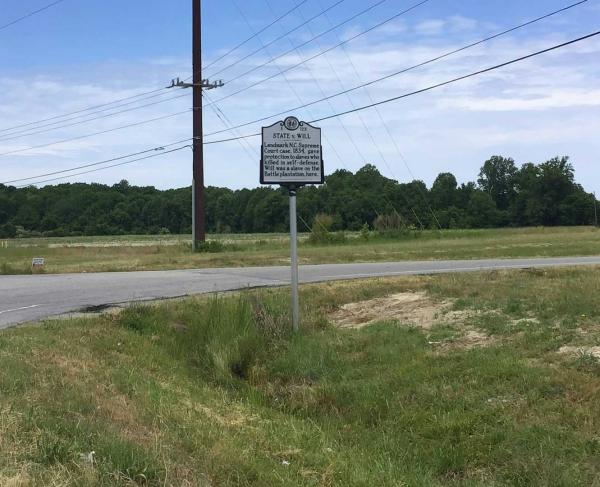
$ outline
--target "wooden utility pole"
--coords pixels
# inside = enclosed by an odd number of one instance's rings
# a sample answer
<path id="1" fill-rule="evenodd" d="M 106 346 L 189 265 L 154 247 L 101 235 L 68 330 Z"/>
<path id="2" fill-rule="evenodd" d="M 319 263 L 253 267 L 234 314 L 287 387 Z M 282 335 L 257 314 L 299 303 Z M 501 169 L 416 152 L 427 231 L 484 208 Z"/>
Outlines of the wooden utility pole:
<path id="1" fill-rule="evenodd" d="M 205 242 L 205 218 L 204 185 L 203 131 L 202 92 L 203 87 L 202 76 L 202 48 L 201 43 L 202 39 L 201 28 L 201 0 L 192 0 L 193 32 L 193 58 L 192 62 L 193 76 L 193 175 L 192 183 L 193 213 L 193 229 L 192 244 L 194 251 L 199 242 Z"/>
<path id="2" fill-rule="evenodd" d="M 201 0 L 192 0 L 192 68 L 193 72 L 192 83 L 186 83 L 179 80 L 173 80 L 170 87 L 193 88 L 193 167 L 192 190 L 192 247 L 195 251 L 199 243 L 205 242 L 205 216 L 204 183 L 203 131 L 203 113 L 202 109 L 203 95 L 203 89 L 211 89 L 224 86 L 222 80 L 212 83 L 207 79 L 202 79 L 202 32 L 201 9 Z"/>
<path id="3" fill-rule="evenodd" d="M 598 218 L 597 203 L 596 194 L 594 191 L 593 195 L 594 201 L 594 216 L 595 226 L 598 227 Z"/>

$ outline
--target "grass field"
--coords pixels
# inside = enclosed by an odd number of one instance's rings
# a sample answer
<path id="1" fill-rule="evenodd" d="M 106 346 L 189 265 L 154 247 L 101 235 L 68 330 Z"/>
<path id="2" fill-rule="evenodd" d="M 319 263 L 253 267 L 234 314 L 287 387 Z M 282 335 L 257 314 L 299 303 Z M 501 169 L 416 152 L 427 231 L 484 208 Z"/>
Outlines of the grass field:
<path id="1" fill-rule="evenodd" d="M 146 270 L 209 267 L 274 265 L 284 265 L 290 262 L 287 234 L 257 234 L 252 235 L 214 235 L 209 239 L 218 242 L 218 252 L 192 253 L 187 236 L 149 236 L 57 238 L 9 240 L 0 249 L 0 274 L 32 273 L 31 258 L 43 256 L 46 260 L 45 273 Z M 370 236 L 367 240 L 356 234 L 349 235 L 346 242 L 316 245 L 308 243 L 308 234 L 300 236 L 299 258 L 302 264 L 412 260 L 532 257 L 600 254 L 600 231 L 593 227 L 571 227 L 567 228 L 540 228 L 518 229 L 425 231 L 395 239 Z"/>
<path id="2" fill-rule="evenodd" d="M 116 486 L 137 485 L 174 486 L 481 486 L 600 486 L 600 268 L 581 269 L 532 270 L 369 280 L 302 286 L 302 332 L 294 337 L 289 332 L 287 289 L 276 289 L 166 302 L 152 306 L 129 308 L 120 314 L 56 321 L 4 331 L 0 335 L 0 486 Z"/>

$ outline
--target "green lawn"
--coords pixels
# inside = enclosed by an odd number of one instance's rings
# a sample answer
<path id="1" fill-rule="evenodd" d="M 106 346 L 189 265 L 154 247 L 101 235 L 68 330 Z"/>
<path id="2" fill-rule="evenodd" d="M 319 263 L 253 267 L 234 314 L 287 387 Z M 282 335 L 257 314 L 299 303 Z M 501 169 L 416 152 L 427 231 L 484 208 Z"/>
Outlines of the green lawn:
<path id="1" fill-rule="evenodd" d="M 119 485 L 306 486 L 600 486 L 600 333 L 600 267 L 393 278 L 302 286 L 302 329 L 295 337 L 289 332 L 288 289 L 257 290 L 217 297 L 199 297 L 128 309 L 119 314 L 44 323 L 0 332 L 0 485 L 109 486 Z M 339 328 L 340 316 L 364 324 L 369 314 L 383 317 L 367 326 Z"/>
<path id="2" fill-rule="evenodd" d="M 287 236 L 283 234 L 256 234 L 252 235 L 216 235 L 209 238 L 218 242 L 218 252 L 193 254 L 186 236 L 150 236 L 57 238 L 9 240 L 6 248 L 0 246 L 0 274 L 31 273 L 31 258 L 46 257 L 46 273 L 144 270 L 236 266 L 282 265 L 289 263 L 289 248 Z M 300 263 L 305 264 L 412 260 L 539 257 L 600 254 L 600 231 L 593 227 L 503 229 L 497 230 L 456 230 L 415 232 L 400 238 L 385 238 L 372 234 L 366 240 L 357 234 L 349 234 L 345 242 L 315 245 L 307 242 L 308 235 L 302 235 L 299 250 Z"/>

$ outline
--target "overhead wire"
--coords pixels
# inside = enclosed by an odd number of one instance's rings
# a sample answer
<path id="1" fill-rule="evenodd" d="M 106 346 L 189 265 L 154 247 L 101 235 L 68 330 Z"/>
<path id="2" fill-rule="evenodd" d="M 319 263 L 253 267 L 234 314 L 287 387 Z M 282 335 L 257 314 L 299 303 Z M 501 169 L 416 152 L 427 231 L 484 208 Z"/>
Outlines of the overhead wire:
<path id="1" fill-rule="evenodd" d="M 382 100 L 350 110 L 345 111 L 333 114 L 310 121 L 310 123 L 314 123 L 325 120 L 346 115 L 358 111 L 367 109 L 389 103 L 432 90 L 476 76 L 489 72 L 550 52 L 569 46 L 600 35 L 600 31 L 596 31 L 591 33 L 529 54 L 464 75 L 414 91 Z M 236 137 L 210 141 L 205 141 L 203 145 L 209 145 L 258 136 L 259 134 L 254 133 Z M 172 114 L 168 116 L 173 116 L 178 114 Z"/>
<path id="2" fill-rule="evenodd" d="M 288 112 L 302 109 L 358 90 L 395 77 L 427 65 L 482 44 L 538 22 L 587 2 L 589 0 L 582 0 L 534 19 L 476 41 L 421 62 L 372 80 L 355 86 L 350 88 L 312 101 L 303 105 L 297 106 L 290 109 L 236 125 L 235 128 L 240 128 L 281 116 Z M 216 135 L 225 131 L 217 131 L 205 134 L 206 137 Z"/>
<path id="3" fill-rule="evenodd" d="M 480 70 L 439 83 L 405 94 L 392 97 L 373 103 L 367 104 L 352 110 L 348 110 L 316 119 L 310 122 L 313 123 L 323 121 L 340 116 L 342 116 L 389 103 L 412 96 L 423 93 L 451 84 L 483 74 L 550 52 L 591 38 L 600 35 L 600 30 L 586 35 L 524 56 Z"/>
<path id="4" fill-rule="evenodd" d="M 380 157 L 389 170 L 393 177 L 395 177 L 387 160 L 381 148 L 377 142 L 370 128 L 363 118 L 359 112 L 358 117 L 364 131 L 370 139 Z M 323 57 L 343 91 L 345 87 L 337 71 L 332 64 L 327 55 Z M 418 216 L 412 205 L 404 193 L 401 193 L 410 210 L 421 227 L 423 227 L 422 221 Z M 393 210 L 400 219 L 404 219 L 392 201 L 383 193 L 382 193 L 390 206 L 392 206 Z M 342 118 L 335 119 L 340 122 L 344 130 L 348 133 L 348 130 L 343 122 Z M 348 94 L 347 98 L 351 106 L 355 106 L 354 101 Z M 325 96 L 325 93 L 318 82 L 317 84 L 323 96 Z M 313 35 L 310 25 L 306 25 L 310 35 Z M 319 49 L 323 49 L 320 42 L 317 38 L 317 45 Z M 344 46 L 342 47 L 351 64 L 353 64 L 351 60 L 348 56 Z M 356 148 L 356 142 L 353 137 L 349 137 Z M 333 110 L 333 106 L 329 100 L 328 103 L 329 107 Z M 326 14 L 325 16 L 326 20 L 333 25 Z M 338 34 L 334 32 L 335 37 L 339 40 Z"/>
<path id="5" fill-rule="evenodd" d="M 17 23 L 27 19 L 37 14 L 49 9 L 54 6 L 58 4 L 63 2 L 65 0 L 56 0 L 34 11 L 28 13 L 20 17 L 0 26 L 0 30 L 3 30 Z"/>
<path id="6" fill-rule="evenodd" d="M 387 98 L 378 102 L 362 106 L 355 109 L 333 114 L 322 118 L 310 121 L 309 123 L 314 123 L 325 120 L 346 115 L 355 111 L 368 109 L 374 106 L 379 106 L 435 89 L 444 86 L 505 67 L 550 52 L 569 46 L 600 35 L 600 31 L 596 31 L 591 33 L 529 54 L 498 64 L 458 77 L 417 90 L 393 97 Z M 235 137 L 218 140 L 209 141 L 205 141 L 203 145 L 211 145 L 239 140 L 259 136 L 259 132 Z"/>
<path id="7" fill-rule="evenodd" d="M 24 185 L 16 186 L 17 188 L 21 188 L 30 186 L 36 184 L 41 184 L 54 181 L 66 179 L 76 176 L 87 174 L 104 170 L 116 167 L 122 166 L 149 159 L 163 156 L 167 154 L 176 152 L 186 148 L 191 147 L 192 146 L 188 144 L 177 148 L 166 151 L 164 151 L 135 159 L 94 169 L 80 172 L 64 176 L 38 181 Z"/>
<path id="8" fill-rule="evenodd" d="M 367 161 L 355 139 L 350 132 L 342 118 L 336 119 L 352 145 L 362 160 L 364 165 Z M 304 67 L 323 96 L 325 96 L 324 90 L 317 78 L 312 71 L 308 64 L 304 64 Z M 386 199 L 388 204 L 391 205 L 395 212 L 400 216 L 398 211 L 392 201 L 384 194 L 384 199 Z M 328 63 L 341 85 L 341 81 L 338 74 L 333 68 L 326 56 L 324 57 Z M 309 34 L 314 37 L 314 34 L 309 24 L 306 24 L 306 28 Z M 303 60 L 299 48 L 295 48 L 297 54 L 299 59 Z M 382 154 L 373 137 L 371 136 L 372 143 L 376 145 L 376 149 Z M 364 128 L 370 135 L 370 129 L 363 123 Z M 333 106 L 329 100 L 328 104 L 331 110 L 334 110 Z M 320 49 L 321 47 L 320 41 L 316 39 L 317 45 Z M 294 44 L 292 40 L 288 38 L 290 44 L 293 48 Z M 374 212 L 379 216 L 381 214 L 373 207 Z M 269 0 L 265 0 L 265 1 L 272 10 Z M 301 11 L 299 15 L 303 18 Z"/>
<path id="9" fill-rule="evenodd" d="M 587 2 L 589 0 L 582 0 L 569 5 L 513 27 L 489 36 L 456 49 L 447 52 L 411 66 L 370 81 L 313 101 L 291 108 L 287 110 L 248 122 L 236 125 L 236 129 L 273 118 L 284 114 L 291 111 L 296 111 L 339 96 L 361 89 L 432 63 L 458 53 L 498 38 L 507 34 L 541 21 Z M 41 148 L 56 144 L 78 139 L 66 139 L 53 143 L 36 146 L 18 151 L 20 152 Z M 228 131 L 229 130 L 221 130 L 205 134 L 207 137 Z M 154 119 L 142 121 L 139 123 L 150 123 L 159 119 Z M 0 153 L 0 156 L 9 155 L 9 153 Z M 116 127 L 113 131 L 120 130 L 122 127 Z M 127 97 L 120 100 L 126 100 L 132 97 Z M 131 126 L 127 125 L 122 128 L 128 128 Z M 95 133 L 88 136 L 98 135 Z M 18 153 L 11 151 L 10 154 Z M 185 112 L 177 112 L 180 114 Z"/>
<path id="10" fill-rule="evenodd" d="M 237 130 L 230 128 L 231 124 L 229 119 L 227 116 L 216 103 L 211 103 L 210 106 L 213 111 L 217 117 L 226 128 L 231 131 L 234 136 L 239 136 Z M 238 142 L 243 151 L 248 155 L 249 159 L 258 165 L 257 159 L 255 159 L 253 154 L 252 147 L 246 139 L 238 139 Z M 204 97 L 211 101 L 211 99 L 207 92 L 203 92 L 203 97 Z"/>
<path id="11" fill-rule="evenodd" d="M 207 65 L 202 68 L 207 69 L 234 52 L 238 49 L 243 46 L 256 37 L 267 30 L 274 25 L 282 20 L 303 5 L 307 3 L 308 0 L 303 0 L 265 26 L 260 29 L 249 37 L 242 41 L 232 48 L 211 62 Z"/>
<path id="12" fill-rule="evenodd" d="M 288 36 L 314 20 L 322 16 L 326 13 L 347 0 L 338 0 L 325 9 L 324 9 L 290 30 L 269 41 L 258 48 L 232 63 L 208 75 L 209 78 L 212 78 L 235 66 L 275 43 Z"/>
<path id="13" fill-rule="evenodd" d="M 307 58 L 301 62 L 290 66 L 278 72 L 244 87 L 236 91 L 218 99 L 217 102 L 221 102 L 239 94 L 249 90 L 266 82 L 277 77 L 281 76 L 286 73 L 339 47 L 352 41 L 384 25 L 418 7 L 430 1 L 431 0 L 423 0 L 403 10 L 371 27 L 352 36 L 347 39 L 316 54 Z M 273 62 L 292 51 L 290 50 L 273 58 L 269 61 L 251 69 L 239 76 L 228 81 L 228 84 L 252 72 Z M 298 46 L 299 48 L 315 40 L 311 39 Z M 387 0 L 381 0 L 382 2 Z"/>
<path id="14" fill-rule="evenodd" d="M 162 87 L 157 89 L 146 91 L 125 97 L 120 98 L 104 103 L 90 106 L 70 112 L 46 118 L 9 127 L 0 128 L 0 133 L 31 126 L 83 113 L 116 104 L 124 101 L 131 100 L 149 95 L 156 94 L 155 96 L 162 96 L 168 89 L 168 87 Z M 232 53 L 238 48 L 245 44 L 253 38 L 250 37 L 245 40 L 237 47 L 231 50 Z M 204 68 L 211 66 L 219 60 L 224 58 L 225 54 L 218 59 L 212 62 Z M 304 0 L 293 9 L 289 13 L 304 4 L 308 0 Z M 265 30 L 276 22 L 273 22 L 263 29 Z M 154 97 L 146 97 L 143 100 L 149 99 Z M 129 103 L 129 104 L 137 102 L 135 101 Z M 115 107 L 105 109 L 109 110 Z M 281 18 L 285 17 L 284 14 Z"/>
<path id="15" fill-rule="evenodd" d="M 388 98 L 353 109 L 332 114 L 309 121 L 308 123 L 316 123 L 375 107 L 380 106 L 423 93 L 489 72 L 550 52 L 569 46 L 600 35 L 600 31 L 596 31 L 589 34 L 550 47 L 545 49 L 498 64 L 461 76 L 400 95 Z M 238 140 L 235 138 L 225 138 L 219 140 L 205 141 L 203 145 L 208 145 L 228 142 Z M 243 138 L 259 137 L 260 133 L 253 133 L 240 136 Z"/>
<path id="16" fill-rule="evenodd" d="M 20 128 L 27 127 L 54 120 L 86 112 L 118 103 L 147 95 L 153 94 L 167 90 L 167 87 L 153 90 L 117 99 L 106 103 L 95 105 L 60 115 L 34 121 L 0 129 L 0 133 Z M 153 97 L 143 98 L 146 99 Z M 161 96 L 160 94 L 155 96 Z M 111 108 L 106 109 L 110 110 Z M 137 102 L 130 102 L 135 103 Z"/>
<path id="17" fill-rule="evenodd" d="M 150 119 L 136 122 L 113 128 L 92 133 L 43 144 L 12 150 L 6 152 L 0 153 L 0 157 L 10 155 L 27 152 L 33 150 L 50 147 L 64 143 L 88 138 L 129 128 L 143 125 L 157 121 L 166 119 L 181 115 L 191 113 L 191 108 L 186 110 L 164 115 Z"/>
<path id="18" fill-rule="evenodd" d="M 315 37 L 313 37 L 305 41 L 296 48 L 304 47 L 317 39 L 327 34 L 333 30 L 342 26 L 373 10 L 384 3 L 389 0 L 378 0 L 377 2 L 355 14 L 343 21 L 339 23 L 333 28 L 331 28 L 322 32 Z M 239 75 L 228 80 L 228 85 L 268 65 L 293 52 L 295 48 L 293 48 L 270 58 L 271 59 L 248 70 Z"/>
<path id="19" fill-rule="evenodd" d="M 407 169 L 413 181 L 416 179 L 405 157 L 401 152 L 395 137 L 392 134 L 387 123 L 383 117 L 378 107 L 375 110 L 380 122 L 386 131 L 389 140 L 391 140 L 397 153 Z M 383 162 L 394 179 L 400 181 L 396 176 L 384 153 L 377 142 L 375 136 L 359 112 L 358 117 L 363 127 L 375 146 Z M 359 83 L 363 83 L 362 78 L 350 54 L 345 46 L 340 46 Z M 417 185 L 420 191 L 420 195 L 439 229 L 441 229 L 441 225 L 437 216 L 430 204 L 427 197 L 421 187 Z M 414 209 L 414 205 L 410 202 L 404 192 L 400 192 L 403 198 L 408 205 L 410 210 L 417 221 L 423 229 L 424 225 Z M 343 91 L 346 89 L 342 80 L 326 55 L 324 57 Z M 374 101 L 369 90 L 366 86 L 364 90 L 369 100 Z M 355 108 L 355 104 L 353 98 L 347 93 L 346 95 L 352 107 Z M 330 25 L 333 24 L 327 14 L 325 18 Z M 403 218 L 394 206 L 394 210 L 399 218 Z M 336 38 L 340 39 L 335 32 Z M 319 5 L 322 0 L 318 0 Z"/>
<path id="20" fill-rule="evenodd" d="M 327 136 L 324 135 L 323 138 L 330 147 L 341 165 L 344 166 L 344 162 L 339 153 L 335 147 L 330 141 Z M 303 103 L 301 98 L 297 91 L 293 86 L 285 74 L 282 76 L 290 90 L 298 100 L 301 103 Z M 247 17 L 244 12 L 239 6 L 236 0 L 231 0 L 237 9 L 241 16 L 245 21 L 251 31 L 252 31 L 252 27 Z M 273 62 L 274 66 L 280 71 L 282 70 L 277 62 Z M 268 56 L 272 58 L 268 48 L 266 48 L 265 51 Z M 258 36 L 259 41 L 262 43 L 260 36 Z"/>
<path id="21" fill-rule="evenodd" d="M 161 151 L 168 147 L 169 147 L 193 140 L 192 138 L 187 138 L 178 141 L 144 150 L 96 162 L 92 163 L 89 163 L 70 168 L 23 178 L 16 179 L 0 182 L 0 184 L 6 185 L 17 182 L 27 181 L 44 177 L 71 172 L 81 169 L 105 164 L 152 152 Z"/>
<path id="22" fill-rule="evenodd" d="M 57 126 L 40 130 L 13 133 L 6 136 L 0 136 L 0 143 L 5 141 L 14 140 L 25 137 L 46 133 L 65 128 L 76 126 L 95 121 L 108 118 L 122 114 L 157 105 L 165 102 L 183 98 L 185 97 L 189 97 L 191 93 L 186 93 L 165 99 L 118 111 L 96 117 Z"/>

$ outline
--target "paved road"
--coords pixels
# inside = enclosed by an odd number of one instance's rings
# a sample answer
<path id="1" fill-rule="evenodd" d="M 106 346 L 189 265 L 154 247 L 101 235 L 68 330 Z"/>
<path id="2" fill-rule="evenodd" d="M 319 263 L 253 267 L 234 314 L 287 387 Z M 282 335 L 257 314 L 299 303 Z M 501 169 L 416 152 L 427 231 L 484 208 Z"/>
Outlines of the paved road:
<path id="1" fill-rule="evenodd" d="M 190 270 L 44 275 L 12 276 L 0 276 L 0 329 L 17 324 L 106 305 L 166 298 L 251 287 L 289 285 L 289 267 L 252 267 Z M 300 280 L 305 283 L 312 282 L 370 277 L 479 271 L 483 270 L 584 265 L 600 265 L 600 256 L 533 259 L 503 259 L 448 261 L 428 261 L 311 265 L 300 266 Z"/>

